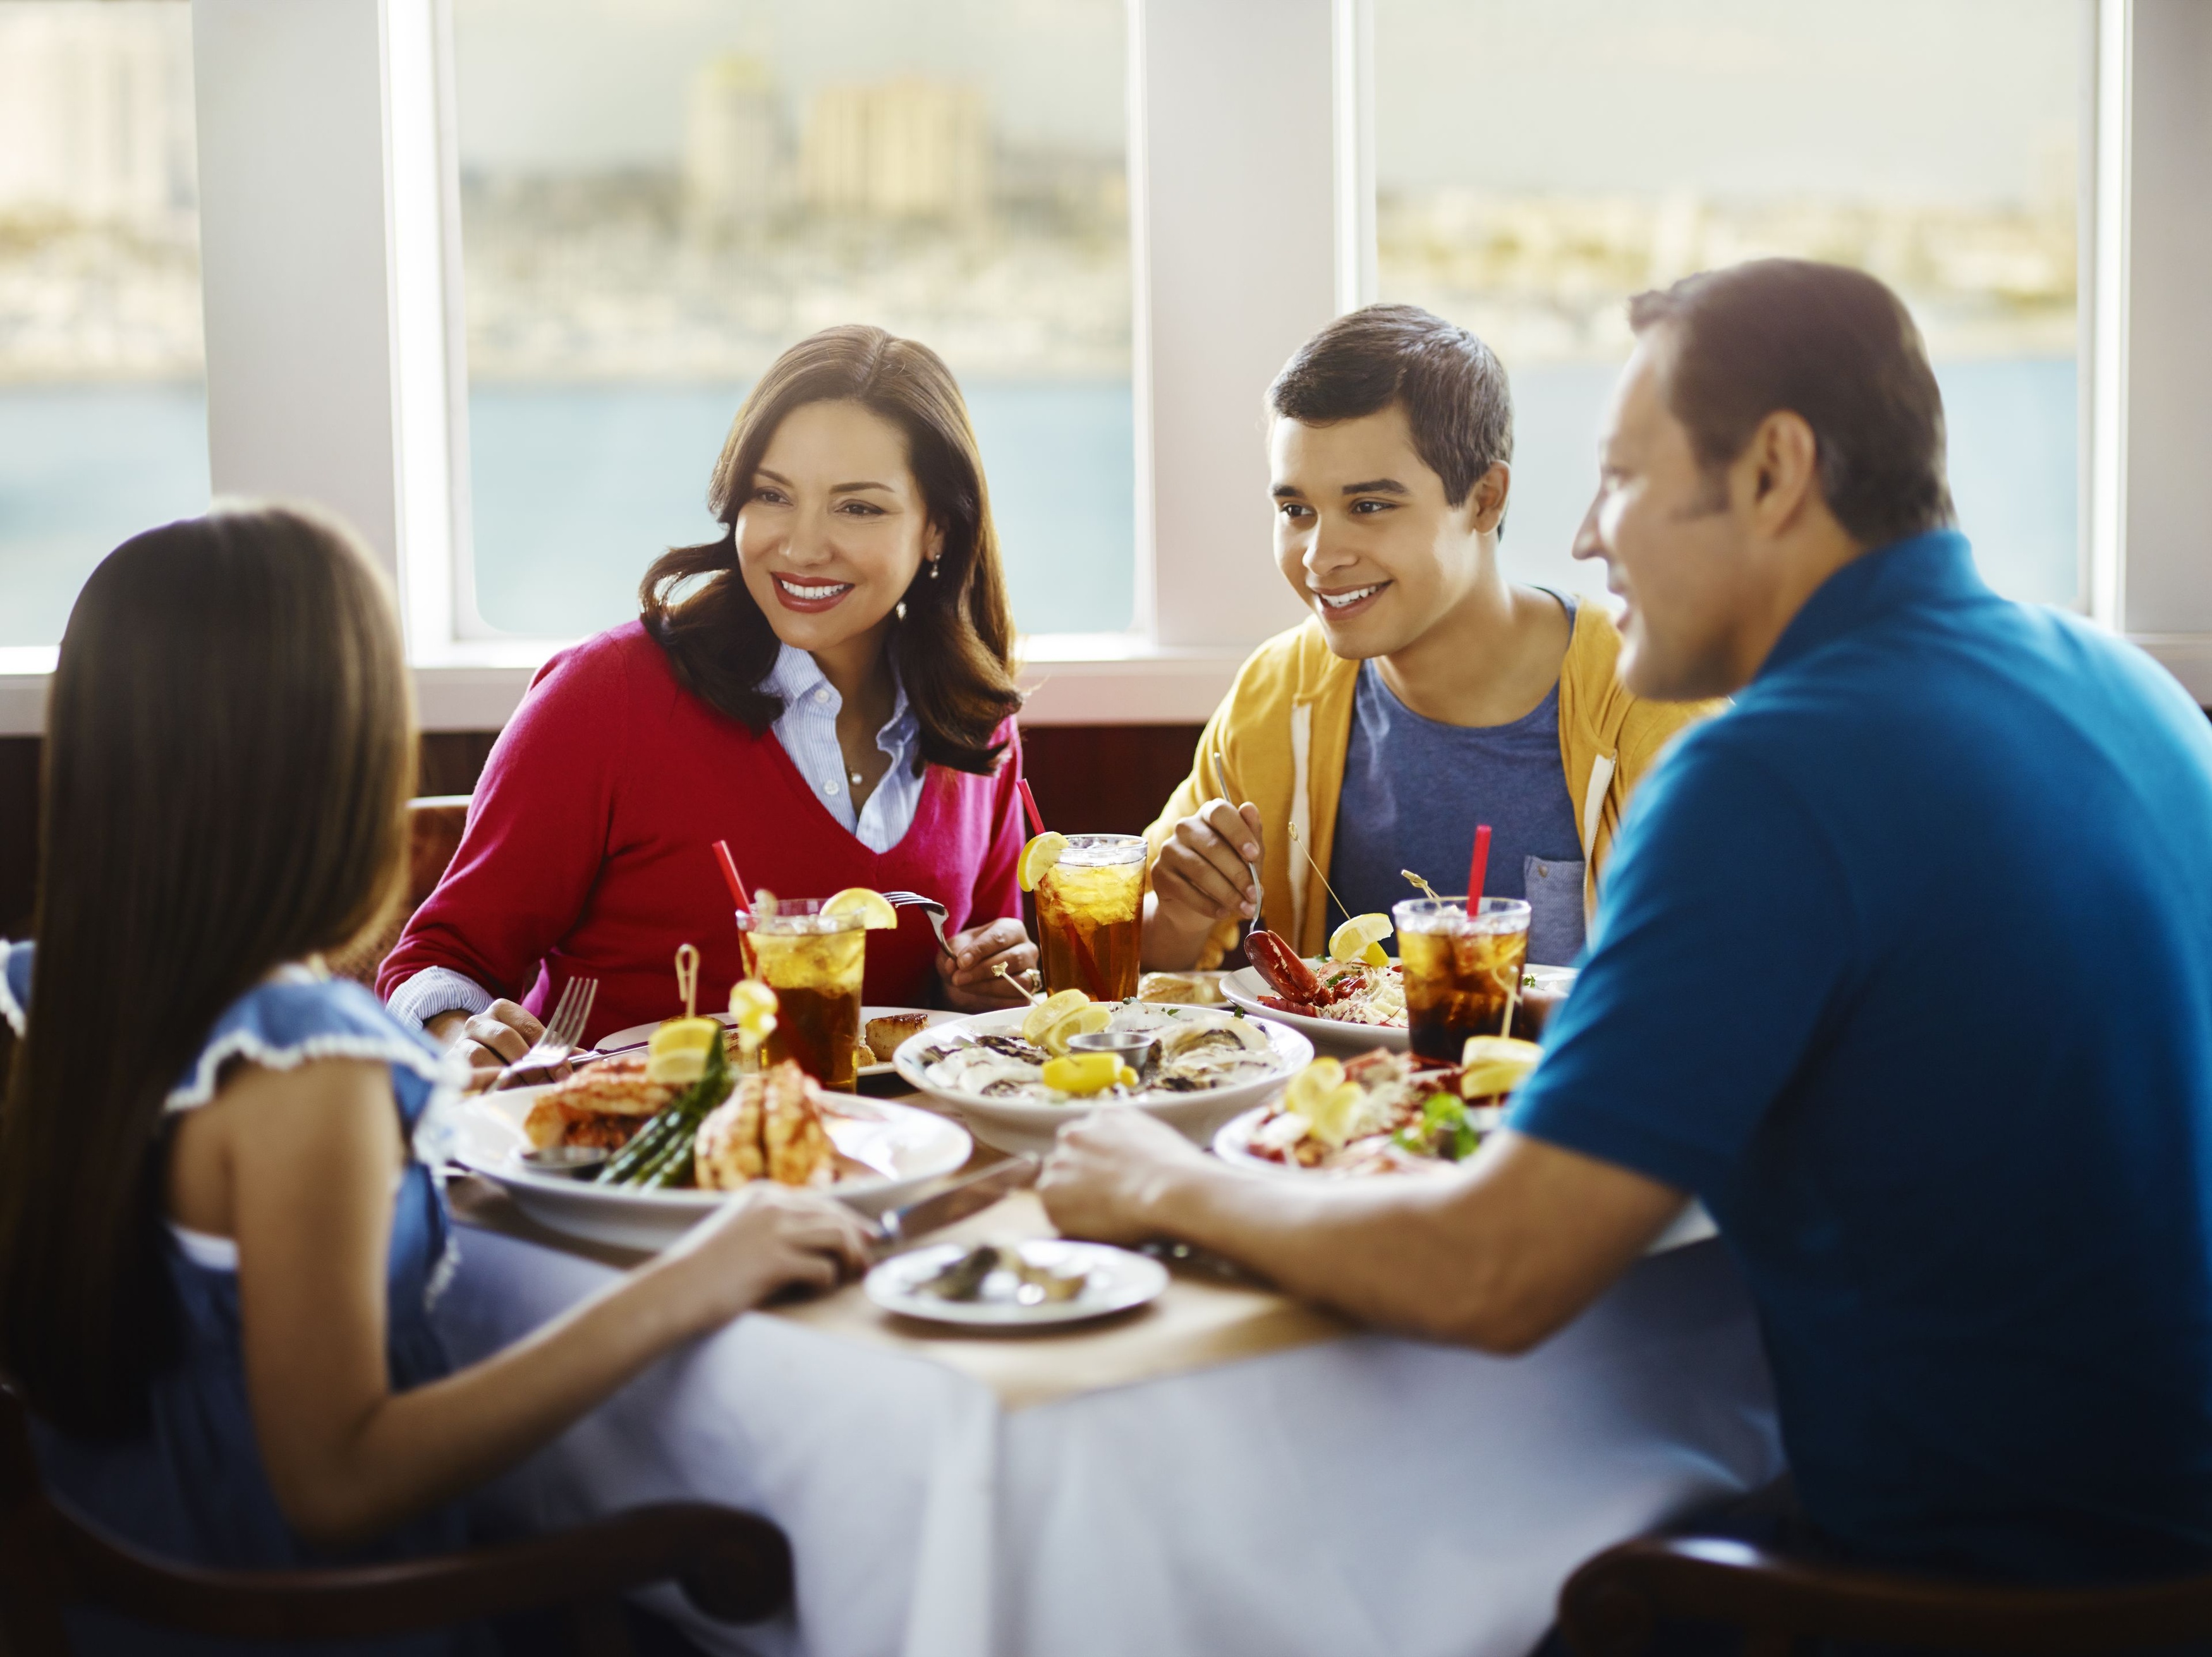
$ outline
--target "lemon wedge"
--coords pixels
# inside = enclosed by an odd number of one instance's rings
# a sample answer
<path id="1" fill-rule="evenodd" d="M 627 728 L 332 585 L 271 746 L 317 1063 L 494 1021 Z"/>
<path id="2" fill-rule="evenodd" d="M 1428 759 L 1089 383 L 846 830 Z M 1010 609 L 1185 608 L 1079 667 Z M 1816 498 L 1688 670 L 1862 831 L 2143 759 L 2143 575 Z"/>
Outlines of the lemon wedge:
<path id="1" fill-rule="evenodd" d="M 1069 989 L 1057 992 L 1032 1005 L 1024 1018 L 1020 1032 L 1023 1039 L 1035 1045 L 1042 1045 L 1044 1034 L 1058 1021 L 1089 1004 L 1089 998 L 1081 990 Z"/>
<path id="2" fill-rule="evenodd" d="M 1022 890 L 1033 893 L 1044 875 L 1057 864 L 1069 848 L 1070 843 L 1066 836 L 1056 832 L 1048 831 L 1034 837 L 1024 846 L 1018 865 L 1018 880 Z"/>
<path id="3" fill-rule="evenodd" d="M 821 913 L 825 916 L 838 917 L 859 915 L 866 930 L 895 930 L 899 923 L 896 908 L 883 895 L 871 889 L 856 887 L 842 889 L 823 903 Z"/>
<path id="4" fill-rule="evenodd" d="M 714 1018 L 693 1017 L 666 1020 L 654 1032 L 648 1041 L 647 1074 L 648 1081 L 684 1086 L 700 1080 L 705 1072 L 708 1052 L 720 1037 L 721 1027 Z"/>
<path id="5" fill-rule="evenodd" d="M 1347 1081 L 1340 1061 L 1326 1057 L 1314 1059 L 1293 1077 L 1284 1097 L 1285 1108 L 1305 1122 L 1313 1138 L 1334 1149 L 1346 1141 L 1355 1116 L 1365 1096 L 1358 1083 Z"/>
<path id="6" fill-rule="evenodd" d="M 1543 1053 L 1539 1044 L 1516 1039 L 1494 1036 L 1468 1037 L 1462 1051 L 1462 1096 L 1475 1098 L 1510 1093 L 1518 1088 L 1536 1066 Z"/>
<path id="7" fill-rule="evenodd" d="M 1036 1044 L 1054 1056 L 1065 1055 L 1070 1051 L 1070 1038 L 1077 1035 L 1095 1034 L 1106 1030 L 1111 1018 L 1111 1009 L 1101 1004 L 1086 1004 L 1056 1020 L 1043 1031 Z"/>
<path id="8" fill-rule="evenodd" d="M 1328 951 L 1330 960 L 1346 963 L 1359 962 L 1377 967 L 1388 965 L 1388 956 L 1381 946 L 1380 940 L 1389 936 L 1394 929 L 1389 915 L 1371 912 L 1348 919 L 1330 937 Z"/>
<path id="9" fill-rule="evenodd" d="M 744 1047 L 749 1052 L 763 1044 L 777 1027 L 778 1000 L 774 991 L 760 980 L 749 979 L 740 980 L 732 987 L 729 1008 Z"/>
<path id="10" fill-rule="evenodd" d="M 1042 1079 L 1046 1087 L 1071 1096 L 1084 1096 L 1097 1094 L 1114 1085 L 1125 1068 L 1113 1053 L 1083 1053 L 1051 1059 L 1043 1067 Z"/>

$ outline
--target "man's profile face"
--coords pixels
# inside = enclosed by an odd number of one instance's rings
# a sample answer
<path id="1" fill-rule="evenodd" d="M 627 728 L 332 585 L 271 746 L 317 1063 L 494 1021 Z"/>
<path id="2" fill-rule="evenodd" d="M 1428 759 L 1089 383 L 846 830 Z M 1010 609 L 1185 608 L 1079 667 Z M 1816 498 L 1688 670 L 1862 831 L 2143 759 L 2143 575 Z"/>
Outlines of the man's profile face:
<path id="1" fill-rule="evenodd" d="M 1619 677 L 1632 692 L 1658 700 L 1691 700 L 1729 694 L 1741 687 L 1734 646 L 1739 610 L 1747 600 L 1744 526 L 1729 498 L 1725 478 L 1711 476 L 1698 466 L 1688 433 L 1666 405 L 1664 375 L 1669 347 L 1663 328 L 1644 337 L 1622 373 L 1606 416 L 1600 446 L 1600 488 L 1575 541 L 1574 556 L 1604 560 L 1609 590 L 1626 601 Z"/>
<path id="2" fill-rule="evenodd" d="M 1403 409 L 1395 404 L 1370 416 L 1319 427 L 1277 417 L 1270 434 L 1275 553 L 1283 576 L 1319 620 L 1332 652 L 1352 660 L 1390 655 L 1407 648 L 1462 599 L 1480 575 L 1481 555 L 1474 533 L 1483 496 L 1480 484 L 1456 509 L 1446 502 L 1443 479 L 1419 457 Z"/>

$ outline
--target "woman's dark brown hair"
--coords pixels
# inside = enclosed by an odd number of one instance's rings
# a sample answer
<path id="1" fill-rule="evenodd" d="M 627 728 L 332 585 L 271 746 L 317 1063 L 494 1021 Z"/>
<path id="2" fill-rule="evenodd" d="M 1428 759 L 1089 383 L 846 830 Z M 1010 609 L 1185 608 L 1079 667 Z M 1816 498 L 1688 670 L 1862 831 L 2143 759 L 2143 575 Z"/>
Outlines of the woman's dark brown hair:
<path id="1" fill-rule="evenodd" d="M 147 1381 L 170 1351 L 174 1325 L 163 1256 L 164 1104 L 226 1006 L 280 965 L 345 944 L 382 918 L 404 879 L 404 808 L 415 773 L 411 700 L 394 609 L 381 578 L 343 529 L 313 515 L 273 506 L 176 522 L 128 540 L 97 567 L 72 610 L 52 685 L 46 734 L 33 982 L 25 1038 L 15 1043 L 0 1109 L 0 1368 L 23 1387 L 34 1411 L 83 1435 L 127 1430 L 143 1418 Z"/>
<path id="2" fill-rule="evenodd" d="M 923 568 L 907 592 L 887 648 L 919 723 L 923 758 L 960 771 L 988 774 L 1000 750 L 993 732 L 1022 706 L 1011 662 L 1015 633 L 977 445 L 957 384 L 942 361 L 927 347 L 867 325 L 830 327 L 786 350 L 748 394 L 735 419 L 710 482 L 708 503 L 726 530 L 716 541 L 672 549 L 651 565 L 639 589 L 642 618 L 681 683 L 711 706 L 761 733 L 781 713 L 781 699 L 763 687 L 776 660 L 780 641 L 738 572 L 735 527 L 764 451 L 781 422 L 796 408 L 817 402 L 852 401 L 901 429 L 932 525 L 943 531 L 944 549 L 935 579 Z M 677 590 L 701 576 L 704 583 L 685 594 Z"/>

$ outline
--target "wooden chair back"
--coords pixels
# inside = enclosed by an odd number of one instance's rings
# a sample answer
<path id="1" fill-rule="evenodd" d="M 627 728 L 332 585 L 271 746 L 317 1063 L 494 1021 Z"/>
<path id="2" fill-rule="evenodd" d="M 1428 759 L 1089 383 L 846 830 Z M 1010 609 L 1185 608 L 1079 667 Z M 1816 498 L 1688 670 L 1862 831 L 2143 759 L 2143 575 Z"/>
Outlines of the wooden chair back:
<path id="1" fill-rule="evenodd" d="M 456 854 L 465 830 L 471 795 L 422 796 L 408 802 L 409 883 L 404 901 L 376 932 L 327 959 L 331 972 L 374 986 L 379 968 L 397 943 L 412 915 L 435 889 Z"/>

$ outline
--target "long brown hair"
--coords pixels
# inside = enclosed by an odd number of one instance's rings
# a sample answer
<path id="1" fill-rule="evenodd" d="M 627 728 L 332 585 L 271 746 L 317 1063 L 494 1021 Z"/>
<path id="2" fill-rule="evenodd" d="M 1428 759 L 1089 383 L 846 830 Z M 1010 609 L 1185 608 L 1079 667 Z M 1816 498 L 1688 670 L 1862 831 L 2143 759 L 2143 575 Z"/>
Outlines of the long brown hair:
<path id="1" fill-rule="evenodd" d="M 870 325 L 828 328 L 786 350 L 748 394 L 734 421 L 710 481 L 708 503 L 726 530 L 714 542 L 671 549 L 650 567 L 639 587 L 643 624 L 661 646 L 678 679 L 706 702 L 760 733 L 782 713 L 780 698 L 763 687 L 778 657 L 779 640 L 738 573 L 735 526 L 763 454 L 781 422 L 799 405 L 849 400 L 901 428 L 932 525 L 944 531 L 944 550 L 933 580 L 925 567 L 908 590 L 887 646 L 919 724 L 924 759 L 958 770 L 988 774 L 1003 745 L 991 741 L 996 727 L 1022 706 L 1012 669 L 1014 628 L 978 447 L 957 381 L 933 350 Z M 703 584 L 680 597 L 677 589 L 702 576 Z"/>
<path id="2" fill-rule="evenodd" d="M 72 610 L 52 685 L 46 734 L 33 994 L 0 1104 L 0 1364 L 47 1418 L 81 1434 L 125 1431 L 143 1417 L 147 1380 L 173 1348 L 174 1318 L 161 1255 L 163 1104 L 226 1006 L 280 965 L 346 943 L 383 917 L 404 877 L 404 809 L 415 774 L 411 700 L 394 609 L 382 579 L 343 528 L 296 510 L 269 506 L 176 522 L 125 542 L 95 569 Z"/>

